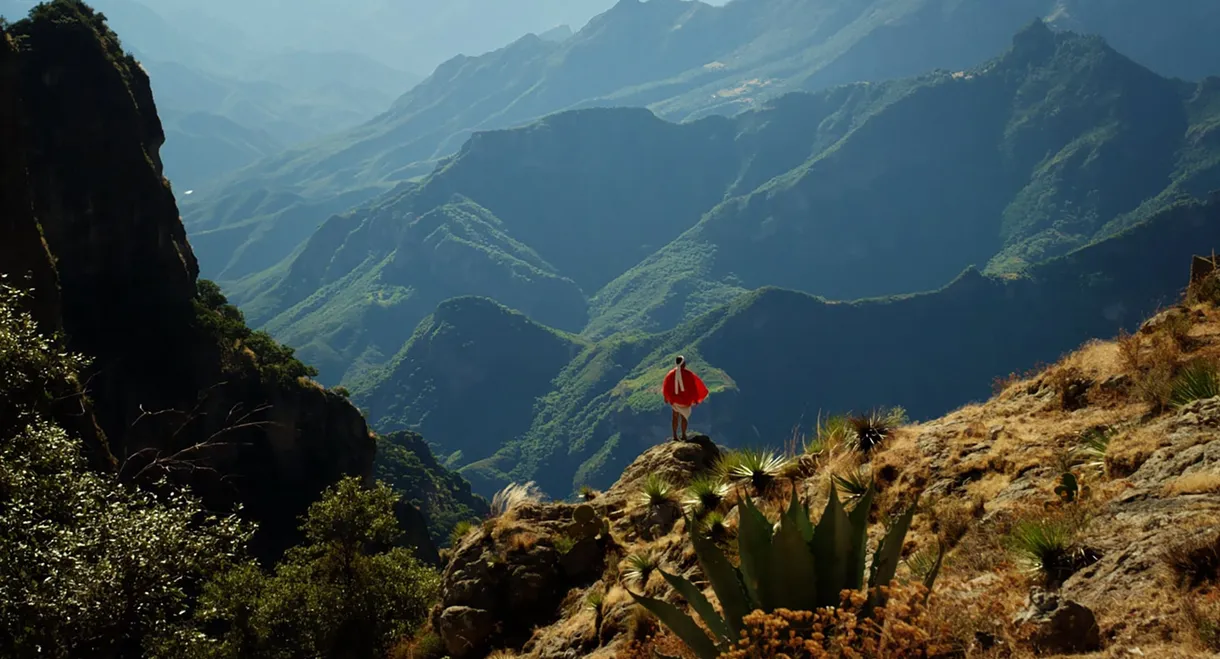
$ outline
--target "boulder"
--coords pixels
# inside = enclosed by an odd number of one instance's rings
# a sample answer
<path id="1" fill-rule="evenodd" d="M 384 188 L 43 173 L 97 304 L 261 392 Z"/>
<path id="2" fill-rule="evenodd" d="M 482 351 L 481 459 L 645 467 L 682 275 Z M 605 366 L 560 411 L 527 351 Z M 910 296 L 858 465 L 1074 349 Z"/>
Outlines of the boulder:
<path id="1" fill-rule="evenodd" d="M 448 653 L 457 659 L 475 656 L 474 652 L 481 647 L 495 631 L 497 621 L 495 615 L 486 610 L 463 606 L 452 606 L 443 610 L 439 617 L 438 631 Z"/>
<path id="2" fill-rule="evenodd" d="M 1101 649 L 1101 634 L 1095 615 L 1090 609 L 1076 602 L 1062 598 L 1056 594 L 1034 589 L 1030 595 L 1028 607 L 1014 620 L 1014 624 L 1027 635 L 1035 650 L 1041 653 L 1077 653 L 1095 651 Z"/>

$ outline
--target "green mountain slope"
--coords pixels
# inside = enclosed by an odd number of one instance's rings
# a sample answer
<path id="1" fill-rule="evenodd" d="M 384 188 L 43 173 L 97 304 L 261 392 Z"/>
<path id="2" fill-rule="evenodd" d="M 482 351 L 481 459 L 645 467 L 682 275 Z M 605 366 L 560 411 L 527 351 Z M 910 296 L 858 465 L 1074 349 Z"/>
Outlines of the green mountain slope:
<path id="1" fill-rule="evenodd" d="M 347 193 L 366 200 L 399 181 L 428 173 L 439 159 L 455 152 L 473 132 L 524 124 L 556 111 L 593 106 L 644 106 L 671 120 L 740 112 L 790 91 L 819 89 L 848 82 L 910 76 L 937 67 L 955 70 L 972 65 L 1001 49 L 1014 31 L 1037 16 L 1057 16 L 1081 30 L 1113 34 L 1142 53 L 1158 52 L 1141 39 L 1140 26 L 1092 9 L 1099 0 L 1016 0 L 1000 3 L 977 0 L 735 0 L 719 8 L 680 0 L 623 0 L 560 43 L 530 35 L 496 51 L 476 57 L 461 56 L 441 64 L 429 78 L 396 101 L 390 111 L 342 135 L 255 163 L 186 204 L 185 216 L 207 272 L 228 282 L 266 269 L 292 253 L 330 212 L 315 205 Z M 1183 34 L 1195 57 L 1154 56 L 1164 73 L 1220 69 L 1220 48 L 1194 27 Z M 1151 24 L 1220 27 L 1209 0 L 1184 0 L 1164 8 Z M 289 213 L 237 212 L 231 200 L 257 192 L 300 196 Z M 1164 29 L 1148 35 L 1152 43 L 1163 43 Z M 216 232 L 239 234 L 220 241 L 210 238 Z M 238 258 L 230 245 L 243 246 Z"/>
<path id="2" fill-rule="evenodd" d="M 1189 255 L 1220 245 L 1220 193 L 1207 202 L 1181 202 L 1118 234 L 1035 266 L 1022 276 L 986 276 L 971 268 L 935 292 L 851 302 L 835 302 L 793 291 L 766 287 L 663 334 L 612 338 L 588 345 L 557 371 L 549 391 L 537 395 L 532 418 L 523 431 L 519 420 L 526 403 L 486 397 L 480 416 L 518 415 L 516 422 L 490 437 L 478 438 L 484 455 L 499 441 L 504 446 L 487 458 L 465 453 L 456 461 L 478 492 L 492 492 L 509 480 L 534 479 L 551 494 L 564 495 L 580 484 L 605 485 L 644 447 L 669 435 L 669 419 L 657 391 L 674 353 L 684 353 L 714 393 L 694 416 L 694 427 L 736 444 L 780 444 L 796 430 L 807 431 L 820 412 L 862 411 L 880 405 L 902 405 L 916 418 L 929 418 L 986 395 L 992 378 L 1053 359 L 1084 340 L 1131 328 L 1159 306 L 1174 301 L 1185 282 Z M 481 353 L 471 359 L 446 352 L 439 358 L 417 349 L 403 356 L 395 371 L 354 396 L 364 406 L 375 404 L 367 392 L 388 392 L 402 387 L 404 373 L 453 372 L 517 357 L 529 349 L 501 333 L 494 354 Z M 458 388 L 423 405 L 391 403 L 393 412 L 372 415 L 371 423 L 428 421 L 425 411 L 452 410 L 482 389 Z M 455 434 L 434 421 L 429 436 L 442 445 L 469 436 L 465 429 Z"/>
<path id="3" fill-rule="evenodd" d="M 482 497 L 472 493 L 470 484 L 459 475 L 447 469 L 437 461 L 426 441 L 421 435 L 408 431 L 400 431 L 378 438 L 374 472 L 375 478 L 389 485 L 402 495 L 404 500 L 420 510 L 427 522 L 428 534 L 436 547 L 447 547 L 450 543 L 450 535 L 456 525 L 462 521 L 473 522 L 485 518 L 489 512 L 488 502 Z"/>
<path id="4" fill-rule="evenodd" d="M 447 463 L 464 464 L 487 457 L 509 439 L 524 433 L 532 421 L 534 400 L 551 389 L 551 381 L 583 346 L 578 339 L 538 324 L 486 298 L 464 297 L 446 301 L 422 322 L 400 352 L 384 366 L 352 384 L 352 392 L 370 422 L 381 432 L 409 429 L 421 432 L 434 444 Z"/>
<path id="5" fill-rule="evenodd" d="M 590 336 L 603 336 L 625 326 L 656 331 L 702 311 L 741 288 L 776 286 L 803 290 L 838 299 L 852 299 L 931 289 L 972 263 L 988 263 L 989 272 L 1017 272 L 1030 263 L 1057 256 L 1132 223 L 1184 195 L 1199 196 L 1220 185 L 1215 132 L 1215 79 L 1197 85 L 1161 78 L 1114 51 L 1098 38 L 1051 32 L 1044 24 L 1038 23 L 1018 34 L 1009 53 L 976 69 L 880 85 L 902 89 L 897 98 L 882 98 L 852 110 L 857 123 L 839 140 L 787 174 L 711 210 L 698 225 L 598 293 L 592 301 Z"/>
<path id="6" fill-rule="evenodd" d="M 371 208 L 367 214 L 333 219 L 317 233 L 268 296 L 291 301 L 304 297 L 268 322 L 266 328 L 300 348 L 300 355 L 318 366 L 322 381 L 338 382 L 345 376 L 357 376 L 367 367 L 383 364 L 400 349 L 420 320 L 446 299 L 468 295 L 487 296 L 520 310 L 541 321 L 577 332 L 587 320 L 584 298 L 578 287 L 527 247 L 507 235 L 500 219 L 469 200 L 459 198 L 417 216 L 401 213 L 393 203 Z"/>

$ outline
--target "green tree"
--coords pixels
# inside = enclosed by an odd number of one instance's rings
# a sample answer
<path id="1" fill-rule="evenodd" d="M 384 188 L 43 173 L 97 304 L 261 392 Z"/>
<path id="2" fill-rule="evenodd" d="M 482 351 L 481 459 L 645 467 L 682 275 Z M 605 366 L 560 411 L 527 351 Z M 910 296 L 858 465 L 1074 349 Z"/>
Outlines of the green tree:
<path id="1" fill-rule="evenodd" d="M 307 543 L 288 552 L 270 576 L 252 564 L 241 565 L 207 585 L 199 603 L 199 628 L 224 630 L 213 638 L 200 631 L 182 635 L 177 646 L 166 648 L 166 656 L 222 658 L 286 659 L 298 657 L 361 658 L 384 656 L 393 643 L 415 631 L 425 618 L 439 588 L 439 574 L 416 560 L 409 549 L 394 546 L 401 535 L 392 509 L 399 496 L 381 482 L 370 490 L 355 477 L 342 480 L 325 492 L 321 500 L 311 505 L 302 526 Z"/>
<path id="2" fill-rule="evenodd" d="M 112 474 L 89 471 L 82 456 L 82 443 L 44 416 L 47 399 L 73 382 L 85 360 L 60 348 L 57 341 L 41 334 L 31 316 L 20 309 L 21 293 L 0 283 L 0 421 L 0 657 L 135 657 L 154 642 L 156 633 L 184 623 L 189 617 L 193 593 L 241 552 L 251 531 L 234 516 L 220 517 L 207 513 L 196 498 L 162 483 L 149 492 L 119 484 Z"/>

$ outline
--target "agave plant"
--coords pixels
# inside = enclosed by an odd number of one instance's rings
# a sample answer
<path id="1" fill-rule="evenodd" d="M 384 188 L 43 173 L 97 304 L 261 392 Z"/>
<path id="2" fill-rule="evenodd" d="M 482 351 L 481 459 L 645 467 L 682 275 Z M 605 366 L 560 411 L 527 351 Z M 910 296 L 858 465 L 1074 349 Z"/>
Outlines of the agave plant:
<path id="1" fill-rule="evenodd" d="M 695 517 L 700 517 L 719 508 L 728 492 L 728 488 L 724 483 L 714 476 L 702 476 L 692 481 L 685 490 L 683 504 L 688 513 Z"/>
<path id="2" fill-rule="evenodd" d="M 718 542 L 723 540 L 728 537 L 729 531 L 725 521 L 725 517 L 723 513 L 717 511 L 713 511 L 705 514 L 698 522 L 696 528 L 696 532 L 703 534 L 714 541 Z"/>
<path id="3" fill-rule="evenodd" d="M 1177 375 L 1173 382 L 1170 404 L 1175 407 L 1181 407 L 1195 401 L 1220 396 L 1220 370 L 1213 363 L 1202 361 L 1195 361 L 1190 364 Z"/>
<path id="4" fill-rule="evenodd" d="M 640 498 L 649 506 L 659 506 L 676 501 L 677 491 L 674 485 L 664 477 L 656 473 L 649 473 L 641 486 Z"/>
<path id="5" fill-rule="evenodd" d="M 831 475 L 832 484 L 843 490 L 847 497 L 847 501 L 852 501 L 860 498 L 867 492 L 871 484 L 871 481 L 866 471 L 863 467 L 858 467 L 843 474 L 835 474 Z"/>
<path id="6" fill-rule="evenodd" d="M 1083 466 L 1088 469 L 1100 472 L 1104 475 L 1106 471 L 1105 460 L 1108 451 L 1109 445 L 1114 433 L 1111 428 L 1092 428 L 1084 433 L 1081 438 L 1081 443 L 1075 452 L 1077 457 L 1083 461 Z"/>
<path id="7" fill-rule="evenodd" d="M 776 530 L 747 496 L 741 505 L 737 542 L 740 565 L 732 565 L 722 550 L 700 533 L 690 535 L 701 568 L 721 603 L 722 617 L 698 588 L 688 580 L 659 569 L 663 577 L 691 606 L 713 636 L 707 635 L 692 617 L 666 601 L 631 593 L 633 599 L 658 617 L 701 659 L 712 659 L 734 645 L 744 628 L 743 617 L 758 609 L 768 612 L 781 608 L 804 612 L 839 605 L 841 590 L 871 589 L 863 614 L 868 617 L 881 600 L 875 587 L 891 583 L 898 567 L 901 549 L 915 512 L 914 504 L 890 527 L 873 556 L 866 580 L 867 526 L 875 490 L 871 485 L 850 513 L 841 505 L 834 487 L 819 522 L 812 524 L 807 507 L 794 495 Z M 936 575 L 932 570 L 927 586 Z"/>
<path id="8" fill-rule="evenodd" d="M 649 551 L 642 553 L 634 553 L 625 558 L 626 568 L 623 574 L 624 583 L 637 585 L 641 589 L 646 585 L 650 577 L 660 566 L 660 558 L 656 553 Z"/>
<path id="9" fill-rule="evenodd" d="M 904 409 L 896 407 L 888 410 L 876 410 L 864 415 L 849 417 L 848 421 L 852 428 L 852 436 L 848 438 L 851 446 L 862 453 L 869 453 L 890 437 L 895 429 L 906 421 L 906 414 Z"/>
<path id="10" fill-rule="evenodd" d="M 777 483 L 787 467 L 789 459 L 772 451 L 745 449 L 737 452 L 736 462 L 729 471 L 728 478 L 734 482 L 750 484 L 756 493 L 763 494 L 769 493 Z"/>

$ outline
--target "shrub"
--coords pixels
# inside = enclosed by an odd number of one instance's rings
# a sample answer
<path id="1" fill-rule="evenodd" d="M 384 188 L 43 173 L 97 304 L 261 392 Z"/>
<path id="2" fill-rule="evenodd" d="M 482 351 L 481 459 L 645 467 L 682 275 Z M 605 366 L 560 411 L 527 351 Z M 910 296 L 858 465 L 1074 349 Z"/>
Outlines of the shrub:
<path id="1" fill-rule="evenodd" d="M 255 357 L 256 367 L 261 374 L 273 381 L 288 385 L 303 377 L 310 378 L 318 374 L 317 369 L 302 363 L 294 355 L 294 350 L 277 342 L 265 331 L 252 331 L 246 324 L 242 312 L 227 301 L 220 289 L 214 282 L 201 279 L 197 281 L 196 297 L 194 301 L 197 324 L 216 340 L 226 359 L 231 364 L 237 364 L 236 355 L 248 348 Z"/>
<path id="2" fill-rule="evenodd" d="M 417 561 L 408 549 L 395 546 L 401 535 L 392 509 L 399 496 L 383 484 L 367 490 L 355 476 L 341 480 L 310 507 L 301 527 L 307 542 L 290 550 L 269 576 L 253 563 L 244 564 L 222 575 L 204 589 L 196 617 L 199 630 L 223 630 L 212 640 L 202 631 L 182 635 L 165 651 L 169 656 L 223 658 L 241 656 L 385 656 L 397 642 L 418 630 L 439 590 L 439 574 Z"/>
<path id="3" fill-rule="evenodd" d="M 1168 406 L 1173 395 L 1173 385 L 1181 352 L 1177 343 L 1165 334 L 1158 333 L 1151 336 L 1146 346 L 1142 341 L 1140 335 L 1131 335 L 1122 333 L 1118 340 L 1121 358 L 1127 371 L 1131 375 L 1134 386 L 1141 399 L 1158 409 L 1162 409 Z"/>
<path id="4" fill-rule="evenodd" d="M 800 657 L 812 659 L 846 658 L 873 659 L 938 656 L 951 649 L 928 632 L 933 625 L 924 602 L 927 591 L 926 587 L 917 584 L 872 588 L 868 593 L 846 592 L 838 607 L 809 611 L 794 611 L 782 608 L 769 613 L 757 609 L 744 618 L 743 639 L 733 648 L 719 655 L 720 659 L 757 659 L 763 657 Z M 873 598 L 886 602 L 870 611 L 867 603 Z"/>
<path id="5" fill-rule="evenodd" d="M 450 534 L 449 538 L 451 547 L 455 547 L 475 528 L 473 523 L 469 520 L 462 520 L 455 524 Z"/>
<path id="6" fill-rule="evenodd" d="M 1170 545 L 1163 555 L 1163 559 L 1180 588 L 1191 589 L 1210 584 L 1216 584 L 1220 579 L 1220 532 L 1195 535 Z"/>
<path id="7" fill-rule="evenodd" d="M 252 529 L 236 517 L 208 513 L 196 498 L 163 482 L 150 491 L 124 486 L 110 474 L 90 471 L 82 458 L 83 443 L 45 417 L 45 404 L 73 382 L 86 360 L 63 349 L 58 340 L 43 335 L 30 315 L 19 307 L 24 295 L 0 283 L 0 445 L 0 646 L 7 656 L 114 656 L 146 652 L 163 642 L 160 636 L 186 623 L 195 590 L 241 555 Z"/>
<path id="8" fill-rule="evenodd" d="M 824 512 L 816 526 L 810 520 L 808 508 L 799 499 L 795 491 L 777 526 L 773 526 L 748 497 L 739 505 L 738 554 L 741 563 L 735 567 L 715 544 L 697 531 L 690 536 L 704 576 L 710 582 L 723 612 L 722 616 L 689 580 L 659 570 L 663 577 L 684 598 L 703 621 L 711 637 L 689 616 L 668 602 L 632 593 L 634 600 L 652 612 L 700 658 L 715 657 L 730 650 L 750 627 L 747 617 L 754 611 L 772 615 L 783 609 L 808 612 L 839 605 L 844 590 L 852 591 L 851 600 L 859 610 L 858 619 L 882 623 L 885 619 L 874 617 L 885 605 L 887 591 L 879 586 L 888 586 L 894 578 L 904 540 L 916 510 L 913 505 L 890 526 L 874 555 L 866 581 L 865 574 L 868 518 L 875 490 L 871 487 L 850 513 L 842 507 L 833 487 Z"/>
<path id="9" fill-rule="evenodd" d="M 831 415 L 824 420 L 819 416 L 814 435 L 804 448 L 807 454 L 816 455 L 832 452 L 839 448 L 848 444 L 855 431 L 850 423 L 848 415 Z"/>

